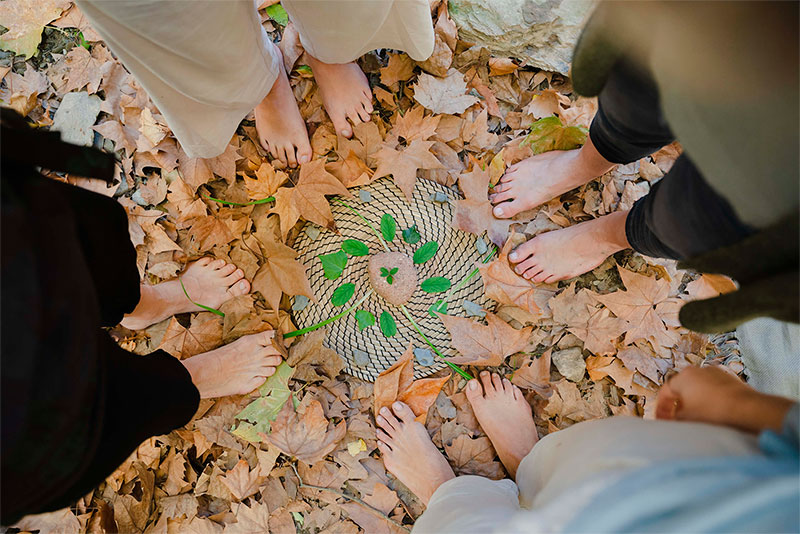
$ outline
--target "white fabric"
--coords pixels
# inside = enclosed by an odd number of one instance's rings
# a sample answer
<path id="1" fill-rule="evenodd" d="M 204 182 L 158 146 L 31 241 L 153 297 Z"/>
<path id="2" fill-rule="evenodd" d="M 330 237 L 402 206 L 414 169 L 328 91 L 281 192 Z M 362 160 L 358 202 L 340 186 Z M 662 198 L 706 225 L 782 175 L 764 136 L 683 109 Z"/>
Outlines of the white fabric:
<path id="1" fill-rule="evenodd" d="M 279 52 L 263 29 L 254 0 L 78 0 L 79 6 L 106 43 L 152 98 L 185 151 L 192 157 L 214 157 L 224 151 L 240 122 L 269 92 L 283 65 Z M 298 27 L 301 41 L 312 55 L 327 63 L 348 63 L 373 48 L 390 47 L 406 51 L 415 59 L 424 60 L 432 53 L 434 41 L 431 17 L 426 0 L 285 0 L 283 4 Z"/>
<path id="2" fill-rule="evenodd" d="M 730 455 L 748 455 L 758 452 L 756 437 L 727 428 L 697 423 L 651 421 L 630 417 L 614 417 L 607 419 L 585 422 L 549 435 L 542 439 L 522 461 L 517 471 L 517 484 L 509 480 L 494 481 L 482 477 L 468 476 L 458 477 L 442 485 L 433 495 L 426 511 L 416 520 L 413 533 L 439 533 L 448 532 L 471 533 L 554 533 L 559 532 L 596 495 L 630 472 L 659 461 Z"/>
<path id="3" fill-rule="evenodd" d="M 800 401 L 800 325 L 783 322 L 767 318 L 759 318 L 740 325 L 737 329 L 737 337 L 740 343 L 741 354 L 749 384 L 756 389 L 765 393 L 782 396 Z"/>

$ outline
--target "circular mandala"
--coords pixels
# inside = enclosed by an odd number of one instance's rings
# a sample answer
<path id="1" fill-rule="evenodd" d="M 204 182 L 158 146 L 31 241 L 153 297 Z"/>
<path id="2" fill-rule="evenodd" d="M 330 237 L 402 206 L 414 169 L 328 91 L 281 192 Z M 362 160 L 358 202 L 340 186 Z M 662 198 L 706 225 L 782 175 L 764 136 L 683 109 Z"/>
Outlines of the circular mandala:
<path id="1" fill-rule="evenodd" d="M 383 245 L 360 215 L 379 232 L 380 221 L 384 214 L 390 214 L 397 223 L 396 238 L 387 244 L 392 251 L 405 252 L 410 258 L 425 242 L 436 241 L 440 247 L 431 260 L 416 266 L 420 282 L 432 277 L 447 277 L 452 283 L 451 289 L 444 293 L 426 293 L 418 287 L 405 305 L 408 312 L 431 343 L 447 358 L 458 354 L 450 345 L 450 335 L 439 318 L 428 312 L 441 298 L 446 300 L 448 315 L 468 316 L 462 302 L 468 300 L 491 312 L 496 304 L 485 296 L 480 273 L 471 274 L 487 255 L 479 253 L 474 235 L 452 228 L 453 208 L 451 201 L 459 197 L 454 191 L 429 180 L 419 179 L 410 203 L 392 180 L 384 178 L 362 187 L 351 190 L 355 198 L 334 197 L 331 201 L 331 210 L 339 233 L 323 230 L 310 223 L 306 224 L 293 244 L 298 253 L 298 260 L 306 266 L 310 284 L 317 300 L 294 312 L 293 319 L 300 330 L 335 316 L 356 303 L 371 289 L 368 271 L 369 258 L 384 251 Z M 399 358 L 411 343 L 417 349 L 430 349 L 400 308 L 389 303 L 373 292 L 355 311 L 327 325 L 326 345 L 344 358 L 346 372 L 361 379 L 372 381 Z M 349 257 L 342 275 L 333 281 L 325 277 L 320 256 L 340 251 L 345 239 L 356 239 L 369 246 L 370 256 Z M 334 290 L 346 283 L 355 283 L 355 295 L 343 306 L 334 306 L 331 301 Z M 433 373 L 447 366 L 436 356 L 432 364 L 427 366 L 418 358 L 415 364 L 415 376 L 419 378 Z M 397 325 L 397 334 L 386 338 L 376 321 L 384 311 L 391 314 Z M 377 324 L 360 330 L 354 315 L 357 309 L 373 313 Z M 415 225 L 422 237 L 417 243 L 409 244 L 402 237 L 402 231 Z M 298 307 L 293 296 L 292 307 Z"/>

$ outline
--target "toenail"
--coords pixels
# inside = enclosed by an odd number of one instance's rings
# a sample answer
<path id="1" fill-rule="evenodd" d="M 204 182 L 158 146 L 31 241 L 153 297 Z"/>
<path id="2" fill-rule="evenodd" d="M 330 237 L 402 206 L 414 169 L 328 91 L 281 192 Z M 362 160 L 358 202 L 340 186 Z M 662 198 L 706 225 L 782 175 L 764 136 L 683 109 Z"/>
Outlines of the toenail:
<path id="1" fill-rule="evenodd" d="M 498 208 L 495 211 L 496 216 L 502 216 L 504 215 L 504 211 L 502 209 Z"/>
<path id="2" fill-rule="evenodd" d="M 383 417 L 379 415 L 377 418 L 377 422 L 382 425 L 385 423 L 386 423 L 386 421 Z"/>
<path id="3" fill-rule="evenodd" d="M 306 163 L 309 161 L 309 157 L 307 156 L 303 156 L 300 158 L 300 162 L 301 164 Z"/>
<path id="4" fill-rule="evenodd" d="M 247 283 L 243 281 L 239 283 L 239 287 L 243 289 L 245 289 L 247 284 L 245 284 Z"/>
<path id="5" fill-rule="evenodd" d="M 513 261 L 516 261 L 518 256 L 516 252 L 511 252 L 513 253 L 509 254 L 509 258 Z"/>
<path id="6" fill-rule="evenodd" d="M 481 371 L 481 376 L 485 377 L 490 375 L 489 374 L 487 371 L 483 371 L 482 373 Z"/>
<path id="7" fill-rule="evenodd" d="M 385 407 L 380 410 L 381 414 L 386 415 L 388 416 L 390 413 L 388 409 L 388 408 L 385 408 Z"/>
<path id="8" fill-rule="evenodd" d="M 474 391 L 475 390 L 477 389 L 477 383 L 473 380 L 474 381 L 470 381 L 468 385 L 469 389 Z"/>
<path id="9" fill-rule="evenodd" d="M 396 401 L 393 405 L 393 408 L 396 410 L 401 410 L 403 409 L 403 405 L 401 403 L 397 402 Z"/>

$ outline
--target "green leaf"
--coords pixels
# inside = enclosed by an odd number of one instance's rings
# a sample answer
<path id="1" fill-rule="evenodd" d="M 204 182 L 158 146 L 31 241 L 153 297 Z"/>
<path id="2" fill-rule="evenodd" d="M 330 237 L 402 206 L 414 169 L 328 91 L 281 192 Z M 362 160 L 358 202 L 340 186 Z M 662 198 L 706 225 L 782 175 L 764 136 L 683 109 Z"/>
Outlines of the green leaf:
<path id="1" fill-rule="evenodd" d="M 333 293 L 331 297 L 331 302 L 333 306 L 341 306 L 347 303 L 353 296 L 355 292 L 355 283 L 346 283 L 336 289 Z"/>
<path id="2" fill-rule="evenodd" d="M 587 129 L 582 127 L 570 126 L 566 127 L 562 125 L 561 120 L 557 117 L 554 116 L 550 117 L 545 117 L 536 121 L 531 125 L 530 132 L 523 141 L 522 146 L 526 144 L 530 146 L 534 154 L 538 154 L 549 151 L 556 150 L 571 150 L 582 146 L 586 141 L 588 133 Z"/>
<path id="3" fill-rule="evenodd" d="M 394 277 L 391 274 L 386 277 L 386 280 L 389 285 L 393 284 Z"/>
<path id="4" fill-rule="evenodd" d="M 249 404 L 239 413 L 234 417 L 241 422 L 230 432 L 243 439 L 256 443 L 263 441 L 257 433 L 261 432 L 265 434 L 270 431 L 270 422 L 274 421 L 283 406 L 290 396 L 289 381 L 295 370 L 284 361 L 276 369 L 276 373 L 269 377 L 259 389 L 260 397 Z"/>
<path id="5" fill-rule="evenodd" d="M 447 302 L 443 300 L 438 300 L 437 302 L 430 306 L 428 312 L 431 316 L 436 317 L 438 313 L 447 314 Z"/>
<path id="6" fill-rule="evenodd" d="M 397 326 L 395 321 L 392 315 L 387 311 L 383 311 L 380 317 L 379 322 L 380 328 L 382 332 L 386 337 L 390 337 L 394 336 L 397 332 Z"/>
<path id="7" fill-rule="evenodd" d="M 310 75 L 312 74 L 312 70 L 310 66 L 302 64 L 296 66 L 295 69 L 298 72 Z"/>
<path id="8" fill-rule="evenodd" d="M 437 242 L 433 241 L 429 241 L 416 250 L 413 256 L 413 264 L 421 264 L 426 262 L 435 256 L 439 246 Z"/>
<path id="9" fill-rule="evenodd" d="M 344 251 L 339 251 L 335 253 L 324 255 L 320 255 L 319 258 L 321 260 L 324 272 L 324 276 L 330 280 L 334 280 L 338 278 L 342 275 L 343 271 L 346 266 L 348 258 Z"/>
<path id="10" fill-rule="evenodd" d="M 387 241 L 391 241 L 395 238 L 396 232 L 396 222 L 392 215 L 388 214 L 384 214 L 381 219 L 380 227 L 383 238 Z"/>
<path id="11" fill-rule="evenodd" d="M 380 269 L 380 273 L 382 277 L 385 277 L 389 275 L 390 274 L 388 269 L 384 267 L 381 267 Z"/>
<path id="12" fill-rule="evenodd" d="M 395 267 L 390 270 L 389 273 L 391 275 L 397 274 L 399 268 Z"/>
<path id="13" fill-rule="evenodd" d="M 433 277 L 424 281 L 420 284 L 420 288 L 424 291 L 430 293 L 436 293 L 446 291 L 451 287 L 451 281 L 444 277 Z"/>
<path id="14" fill-rule="evenodd" d="M 348 239 L 343 242 L 342 247 L 343 251 L 350 256 L 357 257 L 365 256 L 369 255 L 369 250 L 368 246 L 364 243 L 358 240 L 352 239 Z"/>
<path id="15" fill-rule="evenodd" d="M 371 312 L 363 310 L 359 310 L 355 312 L 355 316 L 358 326 L 359 330 L 363 330 L 368 327 L 374 326 L 376 324 L 376 320 L 375 316 Z"/>
<path id="16" fill-rule="evenodd" d="M 409 228 L 402 231 L 402 237 L 405 242 L 409 244 L 414 244 L 418 243 L 421 239 L 421 235 L 417 229 L 416 225 L 414 225 Z"/>
<path id="17" fill-rule="evenodd" d="M 266 11 L 270 18 L 282 26 L 286 26 L 289 21 L 287 13 L 280 3 L 267 6 Z"/>

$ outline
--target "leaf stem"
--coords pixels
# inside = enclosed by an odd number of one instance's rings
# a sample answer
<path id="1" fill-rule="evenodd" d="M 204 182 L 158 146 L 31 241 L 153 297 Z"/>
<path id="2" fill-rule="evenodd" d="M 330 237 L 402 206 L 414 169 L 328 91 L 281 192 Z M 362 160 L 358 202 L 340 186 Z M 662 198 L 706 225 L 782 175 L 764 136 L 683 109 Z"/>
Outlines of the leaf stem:
<path id="1" fill-rule="evenodd" d="M 462 377 L 468 380 L 475 378 L 455 364 L 447 360 L 447 359 L 432 343 L 422 331 L 411 316 L 404 304 L 403 304 L 400 308 L 405 316 L 409 321 L 417 332 L 422 338 L 442 360 L 446 364 Z"/>
<path id="2" fill-rule="evenodd" d="M 362 215 L 348 204 L 341 200 L 337 198 L 332 200 L 344 206 L 351 211 L 366 223 L 380 241 L 386 251 L 388 252 L 391 251 L 383 237 L 373 225 Z"/>
<path id="3" fill-rule="evenodd" d="M 358 307 L 372 294 L 373 289 L 369 289 L 353 306 L 327 319 L 308 327 L 290 332 L 283 335 L 284 338 L 292 338 L 315 330 L 333 322 L 355 310 Z"/>
<path id="4" fill-rule="evenodd" d="M 206 195 L 201 195 L 208 199 L 225 205 L 238 206 L 246 206 L 260 204 L 264 204 L 275 201 L 275 197 L 273 196 L 258 200 L 252 201 L 245 203 L 238 203 L 236 202 L 223 200 Z"/>
<path id="5" fill-rule="evenodd" d="M 190 298 L 181 278 L 179 278 L 179 282 L 186 297 L 191 303 L 205 310 L 213 313 L 224 318 L 225 316 L 224 312 L 219 310 L 196 302 Z"/>

